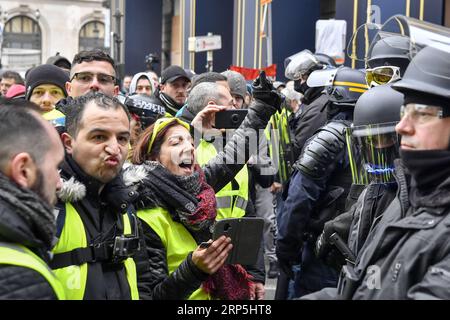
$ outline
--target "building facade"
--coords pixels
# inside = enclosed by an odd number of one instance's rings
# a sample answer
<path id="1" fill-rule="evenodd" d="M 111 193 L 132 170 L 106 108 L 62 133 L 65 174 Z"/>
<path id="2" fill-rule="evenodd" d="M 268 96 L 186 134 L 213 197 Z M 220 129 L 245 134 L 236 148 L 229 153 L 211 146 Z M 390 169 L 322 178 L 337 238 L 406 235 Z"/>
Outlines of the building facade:
<path id="1" fill-rule="evenodd" d="M 200 73 L 206 70 L 207 52 L 196 53 L 188 51 L 188 37 L 204 36 L 209 33 L 222 36 L 222 49 L 213 52 L 215 71 L 222 71 L 232 66 L 257 69 L 273 64 L 277 66 L 277 79 L 284 80 L 284 59 L 304 49 L 316 51 L 316 20 L 336 19 L 346 21 L 345 41 L 347 44 L 357 27 L 375 17 L 382 23 L 396 13 L 450 27 L 450 0 L 230 0 L 24 0 L 20 1 L 0 0 L 0 30 L 3 40 L 0 44 L 0 52 L 3 68 L 24 71 L 33 66 L 44 62 L 58 52 L 70 60 L 79 51 L 84 49 L 101 48 L 111 54 L 118 64 L 118 72 L 122 77 L 125 73 L 132 74 L 152 68 L 159 74 L 161 69 L 171 64 L 177 64 Z M 361 62 L 353 61 L 347 55 L 345 65 L 362 67 Z M 355 50 L 361 50 L 358 42 Z"/>
<path id="2" fill-rule="evenodd" d="M 0 5 L 0 24 L 2 31 L 2 42 L 0 46 L 2 70 L 12 69 L 23 73 L 31 67 L 44 63 L 49 57 L 54 55 L 58 52 L 71 61 L 75 54 L 81 50 L 99 48 L 109 51 L 110 43 L 110 10 L 102 6 L 104 1 L 98 0 L 25 0 L 17 1 L 1 0 Z"/>

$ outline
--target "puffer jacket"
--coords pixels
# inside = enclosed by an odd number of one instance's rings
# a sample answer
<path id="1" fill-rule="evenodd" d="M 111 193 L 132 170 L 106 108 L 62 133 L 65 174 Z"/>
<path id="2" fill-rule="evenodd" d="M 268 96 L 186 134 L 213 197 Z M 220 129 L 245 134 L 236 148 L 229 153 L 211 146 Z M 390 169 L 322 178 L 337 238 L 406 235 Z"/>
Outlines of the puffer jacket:
<path id="1" fill-rule="evenodd" d="M 146 244 L 148 260 L 148 266 L 138 265 L 138 286 L 141 299 L 153 299 L 157 300 L 174 299 L 186 299 L 201 286 L 201 283 L 207 279 L 209 275 L 203 272 L 193 264 L 190 254 L 174 272 L 169 275 L 165 248 L 159 236 L 147 225 L 143 222 L 143 231 Z M 248 140 L 244 137 L 251 137 L 248 141 L 258 141 L 256 135 L 259 129 L 262 135 L 271 115 L 277 111 L 272 107 L 260 101 L 256 100 L 249 108 L 248 115 L 231 139 L 222 150 L 202 168 L 205 174 L 206 181 L 216 192 L 220 190 L 233 179 L 236 174 L 242 169 L 244 163 L 234 164 L 236 158 L 240 159 L 237 155 L 245 155 L 245 162 L 249 159 L 250 155 L 256 153 L 257 143 L 241 143 Z M 257 267 L 246 266 L 247 271 L 254 277 L 254 281 L 264 282 L 265 274 Z M 144 274 L 139 272 L 146 269 L 151 271 Z M 128 185 L 135 181 L 125 181 Z"/>
<path id="2" fill-rule="evenodd" d="M 38 219 L 30 220 L 25 219 L 17 212 L 18 208 L 0 200 L 0 242 L 16 244 L 22 244 L 32 251 L 44 261 L 48 263 L 50 258 L 48 253 L 50 249 L 39 233 L 43 230 L 37 226 L 43 222 Z M 12 299 L 41 300 L 53 300 L 57 299 L 54 291 L 48 281 L 39 273 L 32 269 L 23 267 L 8 265 L 0 265 L 0 300 Z M 0 186 L 0 194 L 5 192 Z M 30 196 L 24 195 L 29 200 Z"/>

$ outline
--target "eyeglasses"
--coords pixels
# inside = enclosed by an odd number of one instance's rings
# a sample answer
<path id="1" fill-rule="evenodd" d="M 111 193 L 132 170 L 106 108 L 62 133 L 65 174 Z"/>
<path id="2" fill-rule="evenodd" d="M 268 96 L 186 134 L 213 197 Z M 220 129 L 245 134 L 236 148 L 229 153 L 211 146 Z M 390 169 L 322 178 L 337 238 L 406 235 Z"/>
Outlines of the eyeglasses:
<path id="1" fill-rule="evenodd" d="M 150 154 L 153 144 L 159 132 L 168 125 L 174 122 L 175 120 L 179 124 L 186 128 L 189 132 L 190 130 L 190 125 L 187 123 L 177 118 L 161 118 L 157 120 L 156 121 L 154 125 L 152 135 L 149 141 L 147 149 L 147 153 L 149 153 Z"/>
<path id="2" fill-rule="evenodd" d="M 400 117 L 402 118 L 408 116 L 414 121 L 420 124 L 423 124 L 429 122 L 434 119 L 438 118 L 439 119 L 443 119 L 443 111 L 442 107 L 419 104 L 414 103 L 410 103 L 405 106 L 402 106 L 400 110 Z"/>
<path id="3" fill-rule="evenodd" d="M 400 79 L 400 68 L 393 66 L 383 66 L 370 69 L 366 69 L 366 81 L 369 87 L 373 87 L 374 86 L 387 84 L 393 81 Z"/>
<path id="4" fill-rule="evenodd" d="M 79 72 L 74 74 L 70 81 L 74 79 L 82 83 L 87 84 L 91 83 L 93 80 L 95 76 L 100 84 L 106 85 L 109 84 L 114 84 L 116 79 L 114 76 L 106 74 L 100 73 L 94 74 L 96 73 L 86 72 Z"/>

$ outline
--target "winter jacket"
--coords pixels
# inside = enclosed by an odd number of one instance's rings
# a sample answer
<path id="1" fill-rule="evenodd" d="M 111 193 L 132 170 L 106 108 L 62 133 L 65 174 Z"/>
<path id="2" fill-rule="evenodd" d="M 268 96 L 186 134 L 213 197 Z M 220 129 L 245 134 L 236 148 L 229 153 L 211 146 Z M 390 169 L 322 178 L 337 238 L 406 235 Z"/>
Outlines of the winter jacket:
<path id="1" fill-rule="evenodd" d="M 398 185 L 396 197 L 387 208 L 380 221 L 370 233 L 357 259 L 355 267 L 347 266 L 344 270 L 338 289 L 325 289 L 304 298 L 311 299 L 335 298 L 364 300 L 375 299 L 391 300 L 412 299 L 450 299 L 450 244 L 448 240 L 450 236 L 450 177 L 448 177 L 429 194 L 419 199 L 421 204 L 416 207 L 410 206 L 408 195 L 410 191 L 401 161 L 396 160 L 396 171 L 395 175 Z"/>
<path id="2" fill-rule="evenodd" d="M 46 263 L 50 260 L 49 253 L 50 249 L 49 244 L 46 244 L 42 236 L 43 229 L 41 228 L 44 222 L 36 217 L 36 219 L 25 219 L 18 211 L 20 206 L 15 206 L 0 199 L 0 242 L 23 245 L 29 249 Z M 41 274 L 34 270 L 29 268 L 4 264 L 0 264 L 0 300 L 12 299 L 29 300 L 53 300 L 57 299 L 55 292 L 47 280 Z M 21 195 L 16 195 L 20 202 L 22 196 L 30 202 L 30 196 L 26 194 Z M 4 186 L 0 186 L 0 194 L 5 195 Z M 37 207 L 37 196 L 34 196 L 36 202 L 35 207 Z"/>
<path id="3" fill-rule="evenodd" d="M 396 195 L 397 187 L 396 183 L 391 183 L 389 184 L 371 184 L 364 190 L 356 204 L 350 211 L 352 214 L 352 218 L 348 236 L 348 244 L 351 251 L 357 256 L 365 242 L 370 232 L 382 218 L 383 213 L 390 204 Z"/>
<path id="4" fill-rule="evenodd" d="M 181 104 L 181 105 L 176 102 L 169 96 L 160 91 L 158 87 L 150 98 L 154 99 L 153 103 L 164 106 L 167 113 L 174 117 L 177 113 L 183 106 L 183 104 Z"/>
<path id="5" fill-rule="evenodd" d="M 109 183 L 104 185 L 82 171 L 70 155 L 66 155 L 65 161 L 61 166 L 61 176 L 63 180 L 63 187 L 59 195 L 59 200 L 56 207 L 59 211 L 57 216 L 58 238 L 64 231 L 66 220 L 66 203 L 70 203 L 75 209 L 83 224 L 86 236 L 86 243 L 95 245 L 105 242 L 113 243 L 116 236 L 122 235 L 124 231 L 123 216 L 132 200 L 136 199 L 136 194 L 130 191 L 123 185 L 120 175 Z M 83 299 L 88 300 L 118 299 L 123 300 L 131 300 L 131 291 L 123 261 L 119 263 L 113 263 L 108 259 L 88 263 L 86 284 Z M 102 186 L 102 191 L 98 192 Z M 58 268 L 53 266 L 54 270 Z"/>
<path id="6" fill-rule="evenodd" d="M 186 105 L 185 105 L 177 112 L 176 117 L 179 118 L 184 121 L 188 123 L 191 123 L 195 116 L 194 114 L 190 112 Z"/>
<path id="7" fill-rule="evenodd" d="M 408 205 L 407 193 L 408 185 L 401 165 L 398 161 L 396 165 L 399 188 L 396 198 L 386 210 L 380 222 L 375 230 L 369 237 L 357 262 L 355 270 L 361 280 L 351 299 L 450 299 L 450 244 L 448 240 L 450 236 L 450 176 L 436 187 L 432 193 L 420 199 L 420 205 L 416 207 Z"/>
<path id="8" fill-rule="evenodd" d="M 159 236 L 147 225 L 143 222 L 143 227 L 148 259 L 148 266 L 138 265 L 138 285 L 141 299 L 153 299 L 157 300 L 172 299 L 187 299 L 194 291 L 198 289 L 203 281 L 207 279 L 209 275 L 203 272 L 195 266 L 190 255 L 182 262 L 176 270 L 169 275 L 166 250 Z M 245 136 L 252 136 L 260 129 L 264 129 L 270 117 L 276 110 L 272 107 L 258 100 L 250 106 L 248 115 L 222 151 L 218 153 L 216 157 L 212 159 L 202 168 L 205 174 L 206 181 L 216 192 L 220 190 L 233 179 L 236 174 L 241 170 L 244 164 L 234 164 L 237 154 L 244 154 L 247 161 L 250 155 L 256 153 L 257 144 L 245 144 L 245 150 L 241 150 L 244 145 L 240 141 L 245 141 Z M 247 272 L 253 276 L 255 281 L 264 283 L 265 276 L 262 260 L 259 266 L 245 266 Z M 130 185 L 136 181 L 129 180 L 127 172 L 125 182 Z M 139 270 L 152 270 L 142 275 Z M 250 141 L 258 141 L 251 138 Z"/>
<path id="9" fill-rule="evenodd" d="M 326 111 L 324 113 L 324 106 L 328 101 L 328 97 L 322 92 L 324 88 L 310 88 L 305 95 L 302 106 L 300 107 L 302 111 L 298 118 L 298 123 L 293 134 L 292 139 L 294 158 L 295 160 L 299 157 L 305 143 L 316 131 L 326 123 L 327 119 Z"/>
<path id="10" fill-rule="evenodd" d="M 330 237 L 333 233 L 337 233 L 340 237 L 348 246 L 352 253 L 357 256 L 366 240 L 369 233 L 380 220 L 383 213 L 387 207 L 395 197 L 397 188 L 396 183 L 383 184 L 373 183 L 367 186 L 362 191 L 359 197 L 349 210 L 336 217 L 336 218 L 325 223 L 324 230 L 317 241 L 316 248 L 316 253 L 328 264 L 340 270 L 345 263 L 345 259 L 343 255 L 335 246 L 330 243 Z"/>

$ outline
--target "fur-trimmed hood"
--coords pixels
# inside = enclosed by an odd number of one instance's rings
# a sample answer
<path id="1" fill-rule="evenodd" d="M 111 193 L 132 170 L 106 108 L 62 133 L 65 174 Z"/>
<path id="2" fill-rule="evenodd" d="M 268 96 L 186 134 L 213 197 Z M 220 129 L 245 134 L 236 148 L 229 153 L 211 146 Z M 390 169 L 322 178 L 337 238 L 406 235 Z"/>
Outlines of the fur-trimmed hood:
<path id="1" fill-rule="evenodd" d="M 59 199 L 63 202 L 73 202 L 82 200 L 86 195 L 86 186 L 82 183 L 75 179 L 75 177 L 71 177 L 71 178 L 67 180 L 61 177 L 62 181 L 62 186 L 61 190 L 57 193 L 58 199 Z"/>
<path id="2" fill-rule="evenodd" d="M 143 181 L 147 176 L 147 174 L 150 169 L 148 166 L 144 165 L 138 165 L 130 164 L 125 167 L 125 169 L 123 172 L 123 180 L 124 184 L 128 187 L 136 184 Z"/>

